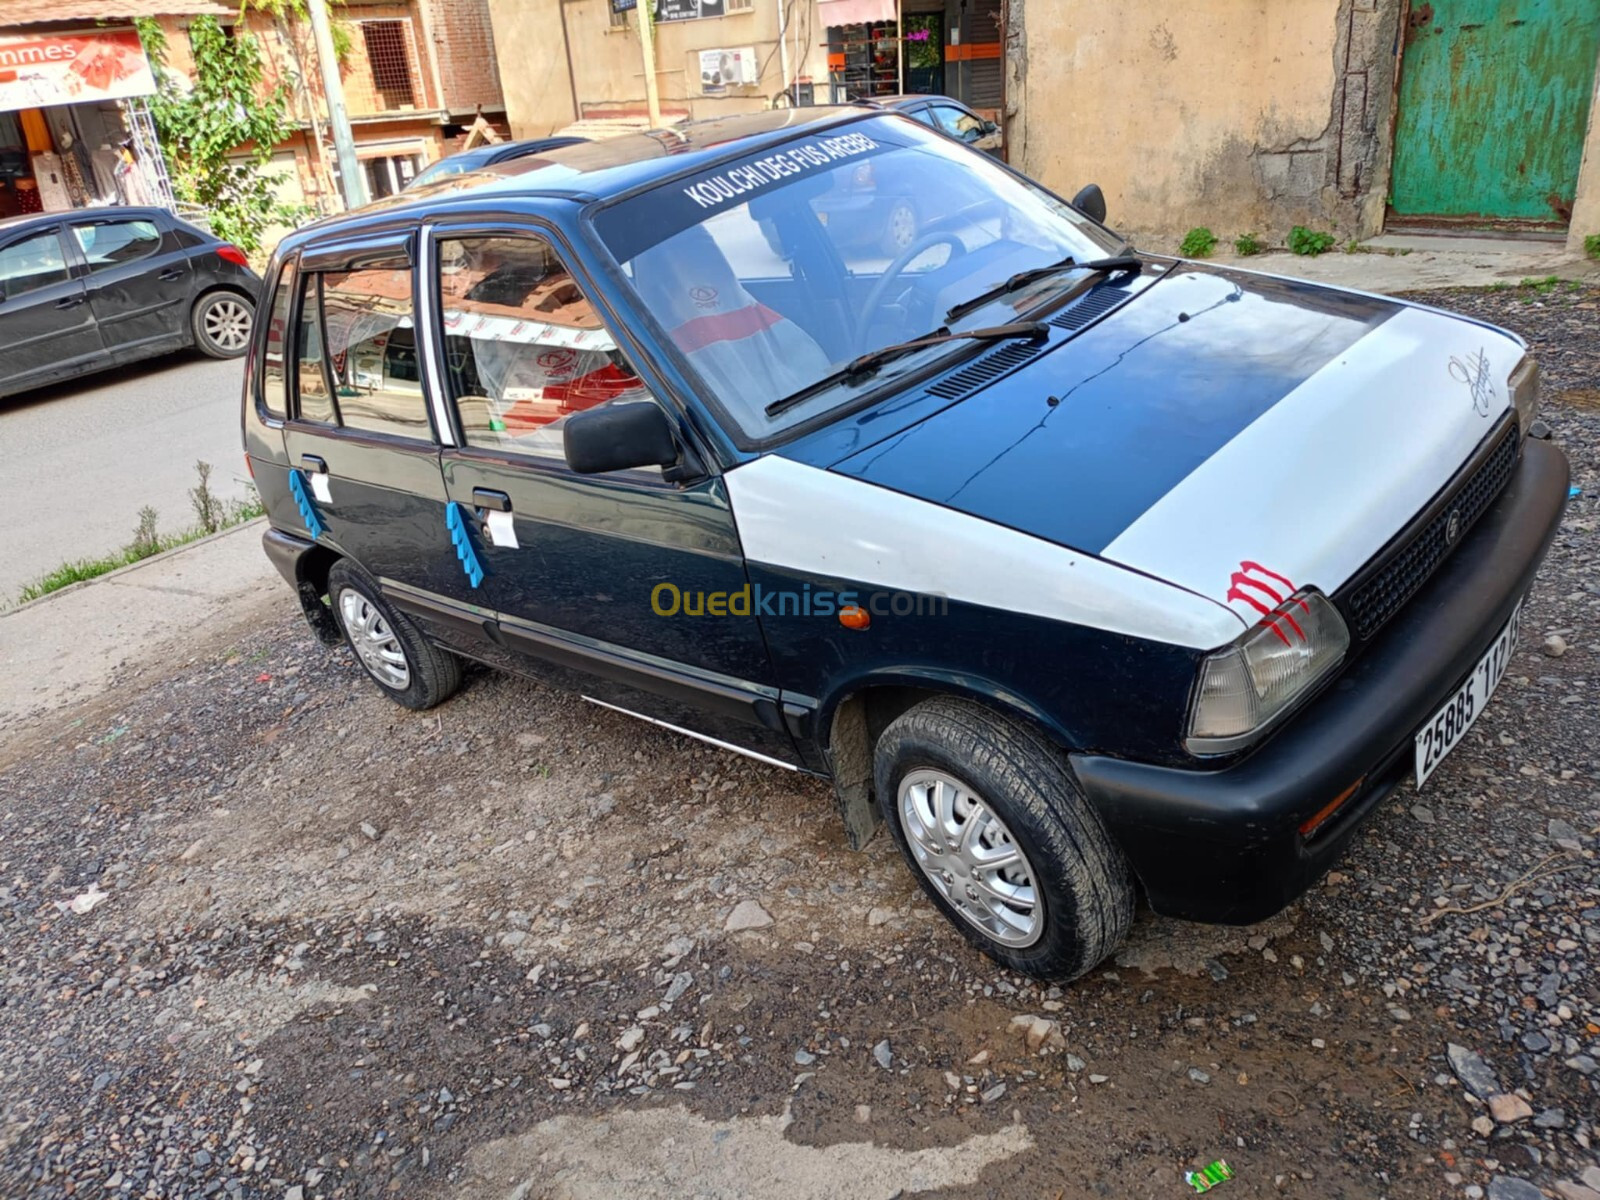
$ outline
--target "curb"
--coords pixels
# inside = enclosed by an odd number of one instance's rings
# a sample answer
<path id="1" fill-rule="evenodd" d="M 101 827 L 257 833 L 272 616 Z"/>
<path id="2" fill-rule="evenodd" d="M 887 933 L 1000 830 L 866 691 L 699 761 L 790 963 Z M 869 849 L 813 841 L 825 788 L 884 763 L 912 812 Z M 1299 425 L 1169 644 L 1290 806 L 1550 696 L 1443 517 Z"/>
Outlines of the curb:
<path id="1" fill-rule="evenodd" d="M 0 610 L 0 621 L 4 619 L 80 590 L 113 581 L 140 570 L 200 549 L 214 543 L 252 530 L 266 523 L 267 519 L 264 515 L 239 524 L 115 569 L 95 578 L 79 581 L 13 607 Z"/>

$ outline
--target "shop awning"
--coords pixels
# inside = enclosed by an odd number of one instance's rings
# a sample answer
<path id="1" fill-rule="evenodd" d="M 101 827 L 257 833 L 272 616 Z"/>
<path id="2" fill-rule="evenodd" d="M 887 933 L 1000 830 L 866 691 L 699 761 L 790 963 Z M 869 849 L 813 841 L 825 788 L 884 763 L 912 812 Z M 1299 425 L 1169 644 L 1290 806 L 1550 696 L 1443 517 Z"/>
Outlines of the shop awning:
<path id="1" fill-rule="evenodd" d="M 817 7 L 819 23 L 824 27 L 840 26 L 896 20 L 896 0 L 819 0 Z"/>

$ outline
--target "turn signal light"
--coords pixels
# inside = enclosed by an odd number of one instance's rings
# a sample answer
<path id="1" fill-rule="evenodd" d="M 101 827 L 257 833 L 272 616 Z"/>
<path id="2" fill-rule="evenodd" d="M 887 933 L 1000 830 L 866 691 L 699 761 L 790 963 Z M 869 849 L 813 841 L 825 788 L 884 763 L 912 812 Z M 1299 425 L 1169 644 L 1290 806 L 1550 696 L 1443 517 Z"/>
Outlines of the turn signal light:
<path id="1" fill-rule="evenodd" d="M 857 605 L 846 605 L 840 608 L 838 615 L 839 622 L 846 628 L 854 630 L 865 630 L 870 627 L 871 619 L 870 614 L 863 608 Z"/>
<path id="2" fill-rule="evenodd" d="M 225 261 L 241 267 L 249 268 L 250 264 L 247 255 L 238 247 L 228 243 L 220 243 L 215 250 L 216 255 Z"/>
<path id="3" fill-rule="evenodd" d="M 1306 821 L 1300 825 L 1299 832 L 1302 837 L 1308 839 L 1340 809 L 1342 805 L 1358 792 L 1365 780 L 1362 776 Z"/>

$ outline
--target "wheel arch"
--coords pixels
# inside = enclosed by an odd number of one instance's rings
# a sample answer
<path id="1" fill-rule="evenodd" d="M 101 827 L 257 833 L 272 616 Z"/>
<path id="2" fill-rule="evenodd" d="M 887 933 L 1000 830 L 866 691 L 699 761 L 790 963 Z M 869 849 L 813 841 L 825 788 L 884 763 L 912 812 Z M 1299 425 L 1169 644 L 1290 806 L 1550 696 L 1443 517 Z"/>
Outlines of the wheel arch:
<path id="1" fill-rule="evenodd" d="M 954 697 L 979 703 L 1018 723 L 1030 727 L 1066 752 L 1077 748 L 1070 732 L 1058 721 L 1018 693 L 990 680 L 964 673 L 898 670 L 861 677 L 839 687 L 819 705 L 815 722 L 816 738 L 830 769 L 836 801 L 850 848 L 862 849 L 871 838 L 881 818 L 873 801 L 873 756 L 877 742 L 889 724 L 917 703 L 937 697 Z"/>

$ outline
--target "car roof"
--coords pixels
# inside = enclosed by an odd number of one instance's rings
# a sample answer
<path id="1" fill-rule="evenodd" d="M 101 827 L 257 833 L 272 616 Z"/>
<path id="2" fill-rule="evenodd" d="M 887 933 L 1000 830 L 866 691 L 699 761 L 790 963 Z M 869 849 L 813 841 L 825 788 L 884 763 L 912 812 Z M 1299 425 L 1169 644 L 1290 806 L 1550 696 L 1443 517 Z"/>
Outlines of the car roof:
<path id="1" fill-rule="evenodd" d="M 804 132 L 819 132 L 861 119 L 899 119 L 879 108 L 866 106 L 809 106 L 720 117 L 566 146 L 461 173 L 389 196 L 346 214 L 311 223 L 285 238 L 282 247 L 290 251 L 313 239 L 365 224 L 386 224 L 410 210 L 429 212 L 466 201 L 539 196 L 586 200 L 616 196 L 672 176 L 760 150 Z"/>
<path id="2" fill-rule="evenodd" d="M 472 167 L 520 157 L 564 144 L 568 139 L 552 138 L 541 138 L 483 144 L 442 157 L 438 162 L 450 162 L 461 166 Z"/>
<path id="3" fill-rule="evenodd" d="M 966 110 L 969 106 L 956 98 L 941 94 L 901 94 L 874 99 L 874 103 L 889 109 L 901 110 L 922 104 L 938 102 L 952 105 Z"/>
<path id="4" fill-rule="evenodd" d="M 100 206 L 96 207 L 53 212 L 28 213 L 0 219 L 0 237 L 32 225 L 48 225 L 64 220 L 111 218 L 119 216 L 146 216 L 159 214 L 175 220 L 174 215 L 166 210 L 151 206 Z"/>

